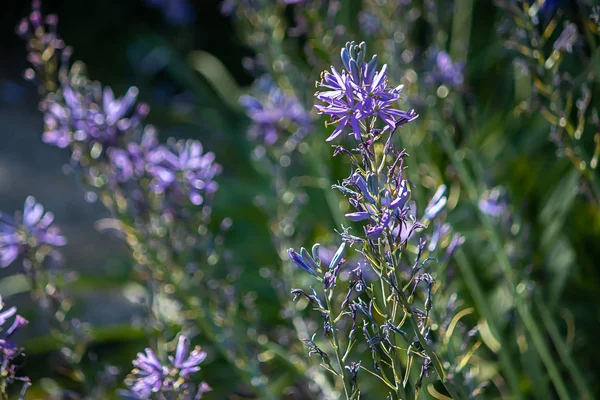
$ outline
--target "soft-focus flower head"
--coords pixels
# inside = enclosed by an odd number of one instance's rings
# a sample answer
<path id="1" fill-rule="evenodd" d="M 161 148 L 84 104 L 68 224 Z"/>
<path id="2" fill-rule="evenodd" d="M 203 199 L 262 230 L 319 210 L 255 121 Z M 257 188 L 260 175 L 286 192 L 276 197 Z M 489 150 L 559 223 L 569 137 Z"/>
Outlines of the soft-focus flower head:
<path id="1" fill-rule="evenodd" d="M 146 170 L 154 179 L 152 189 L 157 193 L 163 193 L 174 196 L 178 200 L 188 199 L 194 205 L 204 204 L 206 196 L 211 196 L 217 191 L 218 185 L 214 179 L 221 173 L 222 169 L 220 165 L 215 162 L 215 155 L 211 152 L 203 153 L 203 148 L 201 143 L 195 140 L 179 141 L 172 141 L 165 146 L 160 146 L 152 152 L 147 160 Z"/>
<path id="2" fill-rule="evenodd" d="M 132 87 L 120 98 L 116 98 L 111 88 L 107 87 L 103 88 L 99 83 L 93 83 L 85 81 L 81 84 L 73 85 L 70 79 L 63 82 L 61 96 L 52 93 L 42 103 L 42 109 L 45 113 L 45 129 L 43 137 L 44 142 L 64 148 L 72 144 L 84 144 L 84 151 L 90 151 L 93 158 L 98 158 L 102 152 L 108 148 L 119 145 L 119 140 L 127 134 L 138 127 L 149 111 L 148 105 L 143 104 L 135 105 L 138 94 L 138 88 Z"/>
<path id="3" fill-rule="evenodd" d="M 256 141 L 264 142 L 267 146 L 275 143 L 283 132 L 298 129 L 308 130 L 311 120 L 310 113 L 306 111 L 302 105 L 295 96 L 286 93 L 270 78 L 266 76 L 261 78 L 257 81 L 253 90 L 253 96 L 245 95 L 240 97 L 240 102 L 246 109 L 246 111 L 253 123 L 249 131 L 250 138 Z"/>
<path id="4" fill-rule="evenodd" d="M 0 375 L 10 383 L 16 380 L 21 380 L 28 386 L 30 381 L 25 377 L 16 377 L 18 366 L 13 363 L 15 359 L 19 357 L 24 350 L 10 338 L 21 328 L 27 325 L 29 321 L 17 314 L 17 309 L 13 306 L 6 310 L 2 311 L 4 304 L 0 295 Z M 14 316 L 14 320 L 7 329 L 4 324 Z"/>
<path id="5" fill-rule="evenodd" d="M 152 165 L 156 160 L 160 158 L 160 147 L 157 136 L 156 130 L 152 125 L 147 125 L 144 129 L 141 140 L 128 142 L 124 148 L 112 148 L 108 149 L 108 156 L 110 164 L 112 168 L 111 176 L 118 182 L 124 183 L 133 180 L 140 180 L 146 173 L 147 166 Z"/>
<path id="6" fill-rule="evenodd" d="M 494 217 L 499 217 L 508 214 L 508 203 L 506 197 L 506 190 L 501 187 L 496 187 L 485 193 L 482 196 L 478 203 L 478 207 L 480 211 L 489 216 Z"/>
<path id="7" fill-rule="evenodd" d="M 204 393 L 212 390 L 204 381 L 195 389 L 191 382 L 191 374 L 200 370 L 200 364 L 206 359 L 206 352 L 201 351 L 200 347 L 196 346 L 190 353 L 190 342 L 186 336 L 180 335 L 174 357 L 169 355 L 169 362 L 163 364 L 149 347 L 142 353 L 138 353 L 137 359 L 133 361 L 134 368 L 126 381 L 130 391 L 125 394 L 126 398 L 149 399 L 155 393 L 172 393 L 180 395 L 182 399 L 200 399 Z"/>
<path id="8" fill-rule="evenodd" d="M 413 110 L 403 111 L 394 108 L 404 85 L 388 88 L 387 67 L 385 63 L 379 71 L 377 58 L 375 54 L 369 62 L 365 61 L 366 47 L 364 41 L 358 45 L 350 41 L 341 51 L 341 58 L 345 68 L 339 72 L 332 66 L 330 71 L 324 71 L 316 87 L 322 90 L 315 94 L 316 98 L 326 104 L 315 106 L 319 113 L 329 115 L 330 119 L 329 124 L 337 124 L 336 128 L 326 141 L 331 141 L 340 135 L 346 127 L 350 128 L 356 140 L 360 140 L 365 127 L 372 137 L 375 131 L 374 126 L 376 120 L 380 119 L 384 124 L 384 130 L 394 131 L 398 127 L 413 120 L 418 116 Z"/>
<path id="9" fill-rule="evenodd" d="M 25 202 L 23 211 L 21 216 L 17 215 L 14 218 L 4 214 L 0 214 L 0 267 L 6 267 L 15 261 L 18 257 L 35 251 L 40 250 L 47 254 L 53 251 L 54 247 L 66 245 L 66 238 L 60 234 L 60 230 L 57 226 L 53 225 L 54 217 L 53 213 L 49 212 L 44 213 L 44 207 L 30 195 Z"/>
<path id="10" fill-rule="evenodd" d="M 429 49 L 426 63 L 428 71 L 424 79 L 427 84 L 434 86 L 445 85 L 450 88 L 459 88 L 464 82 L 464 64 L 462 63 L 453 61 L 449 54 L 434 47 Z"/>

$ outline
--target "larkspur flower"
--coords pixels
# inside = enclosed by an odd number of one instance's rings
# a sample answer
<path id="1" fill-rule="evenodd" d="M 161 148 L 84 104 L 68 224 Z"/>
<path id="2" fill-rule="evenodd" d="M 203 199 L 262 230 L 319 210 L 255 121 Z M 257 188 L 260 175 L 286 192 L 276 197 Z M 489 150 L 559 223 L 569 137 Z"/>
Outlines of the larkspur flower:
<path id="1" fill-rule="evenodd" d="M 190 375 L 200 370 L 200 365 L 206 358 L 206 352 L 201 351 L 198 345 L 189 353 L 190 341 L 185 335 L 179 336 L 175 357 L 169 355 L 169 362 L 163 364 L 149 347 L 142 353 L 138 353 L 137 359 L 133 361 L 134 368 L 127 381 L 130 390 L 124 395 L 129 398 L 142 399 L 150 399 L 154 393 L 178 393 L 182 399 L 200 399 L 203 394 L 211 390 L 210 386 L 203 382 L 195 388 L 192 386 Z"/>
<path id="2" fill-rule="evenodd" d="M 262 141 L 268 145 L 274 144 L 278 139 L 282 130 L 293 128 L 308 130 L 311 120 L 310 114 L 304 108 L 297 98 L 292 95 L 287 94 L 280 88 L 269 77 L 264 77 L 258 80 L 253 92 L 255 92 L 254 96 L 247 95 L 241 96 L 239 101 L 246 109 L 246 111 L 253 123 L 249 131 L 250 139 Z"/>
<path id="3" fill-rule="evenodd" d="M 0 213 L 0 267 L 6 267 L 15 261 L 18 257 L 27 253 L 32 250 L 43 248 L 50 250 L 58 246 L 62 246 L 66 244 L 66 238 L 60 234 L 60 230 L 57 226 L 53 225 L 54 217 L 53 213 L 49 212 L 44 213 L 44 207 L 39 203 L 37 203 L 34 197 L 29 196 L 25 202 L 21 218 L 14 218 Z"/>
<path id="4" fill-rule="evenodd" d="M 151 189 L 158 193 L 166 192 L 180 199 L 187 197 L 192 204 L 197 205 L 204 204 L 205 196 L 214 194 L 218 188 L 218 184 L 213 179 L 220 174 L 222 169 L 220 165 L 214 162 L 216 156 L 211 152 L 203 153 L 203 147 L 199 141 L 189 140 L 175 142 L 173 141 L 166 146 L 159 147 L 152 153 L 151 158 L 146 160 L 148 163 L 145 170 L 155 179 Z"/>

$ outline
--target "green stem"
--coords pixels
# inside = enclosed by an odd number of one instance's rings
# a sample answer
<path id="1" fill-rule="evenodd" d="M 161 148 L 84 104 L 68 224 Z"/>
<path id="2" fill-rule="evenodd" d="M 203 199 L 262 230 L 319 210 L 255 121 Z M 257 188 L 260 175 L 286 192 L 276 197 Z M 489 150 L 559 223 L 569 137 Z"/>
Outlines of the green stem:
<path id="1" fill-rule="evenodd" d="M 431 362 L 442 383 L 452 398 L 457 400 L 461 398 L 456 391 L 452 384 L 449 383 L 447 379 L 441 363 L 432 348 L 424 337 L 419 328 L 419 323 L 417 317 L 412 313 L 406 297 L 403 292 L 398 290 L 396 293 L 403 307 L 409 315 L 409 318 L 414 331 L 425 353 Z"/>
<path id="2" fill-rule="evenodd" d="M 350 393 L 347 386 L 347 379 L 345 367 L 341 354 L 336 332 L 335 327 L 332 327 L 331 333 L 332 337 L 333 345 L 338 365 L 341 371 L 341 378 L 345 395 L 347 400 L 351 400 L 349 393 Z M 333 316 L 330 297 L 326 292 L 325 294 L 326 304 L 329 312 L 330 318 L 332 314 Z"/>

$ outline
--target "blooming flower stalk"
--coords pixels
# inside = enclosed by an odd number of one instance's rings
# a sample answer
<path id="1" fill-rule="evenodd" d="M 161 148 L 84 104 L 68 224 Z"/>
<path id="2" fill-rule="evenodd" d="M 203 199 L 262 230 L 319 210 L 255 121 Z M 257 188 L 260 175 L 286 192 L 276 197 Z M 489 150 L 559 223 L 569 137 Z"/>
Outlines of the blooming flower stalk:
<path id="1" fill-rule="evenodd" d="M 328 266 L 323 266 L 316 245 L 311 255 L 304 247 L 299 252 L 289 249 L 290 260 L 303 270 L 314 276 L 316 285 L 322 283 L 322 290 L 310 293 L 302 289 L 293 289 L 292 294 L 304 297 L 321 316 L 323 321 L 323 333 L 328 343 L 327 347 L 321 346 L 315 336 L 305 341 L 311 353 L 319 356 L 323 367 L 338 378 L 346 399 L 360 399 L 359 374 L 375 375 L 389 390 L 389 399 L 417 398 L 424 379 L 434 373 L 445 384 L 448 394 L 455 398 L 460 398 L 447 378 L 436 352 L 432 330 L 433 287 L 435 282 L 432 272 L 427 271 L 430 259 L 425 237 L 420 234 L 446 205 L 445 187 L 441 187 L 427 207 L 421 220 L 417 218 L 414 203 L 410 201 L 411 185 L 403 174 L 406 152 L 395 150 L 392 138 L 397 129 L 418 117 L 414 110 L 401 111 L 396 104 L 403 86 L 387 87 L 387 64 L 378 69 L 377 56 L 365 62 L 366 45 L 351 42 L 342 49 L 341 57 L 344 68 L 338 72 L 335 67 L 324 72 L 315 97 L 323 103 L 316 106 L 318 112 L 330 116 L 330 123 L 338 125 L 326 140 L 330 141 L 347 132 L 354 138 L 353 151 L 336 144 L 336 154 L 350 155 L 353 171 L 347 179 L 334 187 L 343 193 L 354 210 L 346 215 L 349 221 L 360 226 L 356 234 L 348 226 L 340 232 L 342 242 Z M 346 272 L 346 283 L 341 275 L 353 252 L 372 273 L 374 281 L 368 282 L 362 267 Z M 357 348 L 367 348 L 371 355 L 371 363 L 364 360 Z M 412 368 L 418 368 L 417 380 L 409 383 Z M 399 351 L 408 347 L 406 358 L 401 357 Z M 437 241 L 448 232 L 437 232 Z M 377 143 L 387 135 L 385 143 Z M 357 356 L 361 361 L 352 361 Z M 406 330 L 409 325 L 413 333 Z"/>

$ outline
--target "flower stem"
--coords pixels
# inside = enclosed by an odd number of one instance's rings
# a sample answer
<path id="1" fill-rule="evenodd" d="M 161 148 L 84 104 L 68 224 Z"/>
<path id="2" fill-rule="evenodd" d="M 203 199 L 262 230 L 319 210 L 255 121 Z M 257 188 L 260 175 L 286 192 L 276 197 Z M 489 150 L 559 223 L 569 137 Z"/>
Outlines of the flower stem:
<path id="1" fill-rule="evenodd" d="M 339 341 L 338 343 L 335 327 L 332 327 L 331 334 L 337 362 L 341 372 L 341 378 L 344 391 L 346 399 L 349 400 L 351 399 L 349 393 L 350 393 L 347 386 L 347 379 L 346 372 L 343 360 L 341 355 Z M 330 297 L 326 293 L 325 297 L 328 310 L 330 314 L 328 315 L 332 315 L 332 307 Z"/>

